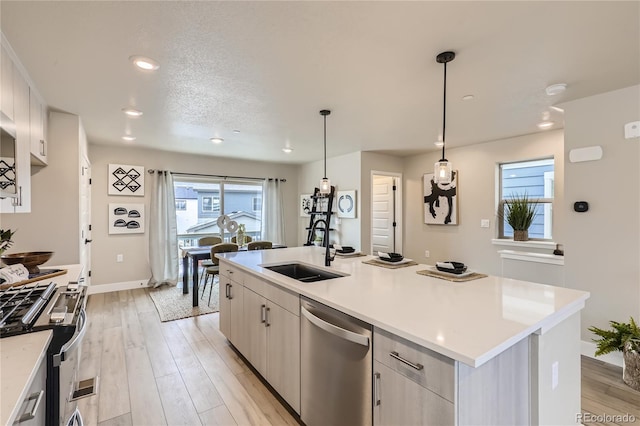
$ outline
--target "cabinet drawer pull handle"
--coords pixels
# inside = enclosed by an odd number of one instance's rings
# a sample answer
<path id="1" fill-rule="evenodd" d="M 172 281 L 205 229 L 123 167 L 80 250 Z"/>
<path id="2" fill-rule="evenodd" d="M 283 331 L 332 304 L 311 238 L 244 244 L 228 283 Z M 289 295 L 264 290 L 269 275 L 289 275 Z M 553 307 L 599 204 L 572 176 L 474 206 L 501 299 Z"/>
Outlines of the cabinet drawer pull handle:
<path id="1" fill-rule="evenodd" d="M 266 305 L 262 304 L 264 305 L 261 305 L 261 323 L 266 323 Z"/>
<path id="2" fill-rule="evenodd" d="M 45 141 L 41 139 L 40 142 L 41 149 L 40 151 L 40 155 L 45 156 Z"/>
<path id="3" fill-rule="evenodd" d="M 229 286 L 228 297 L 229 300 L 233 299 L 231 292 L 233 286 L 231 285 L 233 284 L 226 284 Z"/>
<path id="4" fill-rule="evenodd" d="M 229 298 L 229 286 L 228 282 L 225 286 L 225 296 L 228 300 Z"/>
<path id="5" fill-rule="evenodd" d="M 30 412 L 22 415 L 16 422 L 19 423 L 33 419 L 36 415 L 40 404 L 45 391 L 41 390 L 30 395 L 25 401 L 29 401 L 35 399 L 36 401 Z"/>
<path id="6" fill-rule="evenodd" d="M 421 370 L 425 367 L 421 364 L 417 363 L 415 364 L 401 357 L 398 352 L 394 351 L 391 351 L 389 355 L 393 358 L 417 370 Z"/>
<path id="7" fill-rule="evenodd" d="M 375 406 L 379 406 L 381 404 L 380 395 L 380 382 L 381 376 L 379 372 L 375 372 L 377 373 L 374 373 L 374 396 Z"/>
<path id="8" fill-rule="evenodd" d="M 265 322 L 266 320 L 265 326 L 268 327 L 270 326 L 269 320 L 268 316 L 269 317 L 270 308 L 268 306 L 266 309 L 265 318 Z"/>

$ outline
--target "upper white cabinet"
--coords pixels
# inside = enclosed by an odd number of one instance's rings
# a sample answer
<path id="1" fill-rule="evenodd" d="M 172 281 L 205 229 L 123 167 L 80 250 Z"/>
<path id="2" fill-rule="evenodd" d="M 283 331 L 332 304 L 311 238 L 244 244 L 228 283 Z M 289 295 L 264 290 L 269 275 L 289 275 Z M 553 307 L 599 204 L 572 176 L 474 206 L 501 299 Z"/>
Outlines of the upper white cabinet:
<path id="1" fill-rule="evenodd" d="M 42 102 L 33 88 L 30 88 L 30 138 L 31 164 L 43 166 L 47 164 L 47 109 L 46 105 Z"/>
<path id="2" fill-rule="evenodd" d="M 14 121 L 14 104 L 13 81 L 14 68 L 13 63 L 4 45 L 3 44 L 1 51 L 0 62 L 0 109 L 10 120 Z"/>

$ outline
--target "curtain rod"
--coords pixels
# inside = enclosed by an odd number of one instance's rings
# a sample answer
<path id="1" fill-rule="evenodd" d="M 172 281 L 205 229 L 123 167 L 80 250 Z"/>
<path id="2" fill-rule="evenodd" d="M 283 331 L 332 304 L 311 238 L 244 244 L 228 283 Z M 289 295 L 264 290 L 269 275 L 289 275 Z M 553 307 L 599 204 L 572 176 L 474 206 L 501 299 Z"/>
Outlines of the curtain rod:
<path id="1" fill-rule="evenodd" d="M 254 180 L 261 181 L 270 180 L 268 181 L 277 180 L 282 182 L 286 182 L 286 179 L 278 178 L 265 178 L 247 177 L 239 176 L 219 175 L 205 174 L 191 173 L 169 172 L 173 175 L 195 176 L 206 177 L 214 177 L 226 179 L 231 179 Z M 152 169 L 148 170 L 148 174 L 154 174 L 157 170 Z M 163 172 L 165 171 L 159 170 L 157 172 Z"/>

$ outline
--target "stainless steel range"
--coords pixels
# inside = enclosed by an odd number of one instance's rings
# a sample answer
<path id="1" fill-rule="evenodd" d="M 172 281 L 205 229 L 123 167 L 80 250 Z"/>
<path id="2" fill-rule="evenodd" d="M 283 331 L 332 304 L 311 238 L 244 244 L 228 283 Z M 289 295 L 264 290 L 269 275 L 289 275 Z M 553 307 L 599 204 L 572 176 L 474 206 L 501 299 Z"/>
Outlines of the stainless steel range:
<path id="1" fill-rule="evenodd" d="M 74 395 L 77 371 L 79 364 L 79 347 L 86 330 L 87 322 L 85 307 L 86 286 L 72 285 L 56 288 L 56 283 L 29 284 L 0 291 L 0 338 L 50 329 L 54 332 L 47 351 L 46 410 L 46 425 L 82 425 L 82 418 L 78 410 Z"/>

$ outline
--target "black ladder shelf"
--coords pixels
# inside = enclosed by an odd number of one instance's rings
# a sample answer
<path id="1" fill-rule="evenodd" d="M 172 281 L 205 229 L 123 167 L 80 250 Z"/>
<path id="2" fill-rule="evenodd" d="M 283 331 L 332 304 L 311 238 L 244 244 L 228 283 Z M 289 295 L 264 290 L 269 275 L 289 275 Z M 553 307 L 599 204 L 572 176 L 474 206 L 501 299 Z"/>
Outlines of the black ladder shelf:
<path id="1" fill-rule="evenodd" d="M 314 233 L 312 230 L 314 224 L 318 219 L 325 219 L 328 227 L 331 222 L 332 209 L 335 192 L 335 187 L 331 185 L 331 190 L 329 194 L 320 194 L 319 188 L 314 188 L 314 192 L 311 198 L 312 200 L 312 207 L 310 213 L 310 219 L 309 226 L 305 228 L 308 232 L 307 240 L 304 246 L 309 246 L 313 245 Z M 316 228 L 317 231 L 325 231 L 324 227 Z M 323 205 L 326 204 L 326 210 L 322 210 Z M 322 202 L 326 199 L 328 199 L 326 203 Z M 330 231 L 334 229 L 329 228 Z"/>

